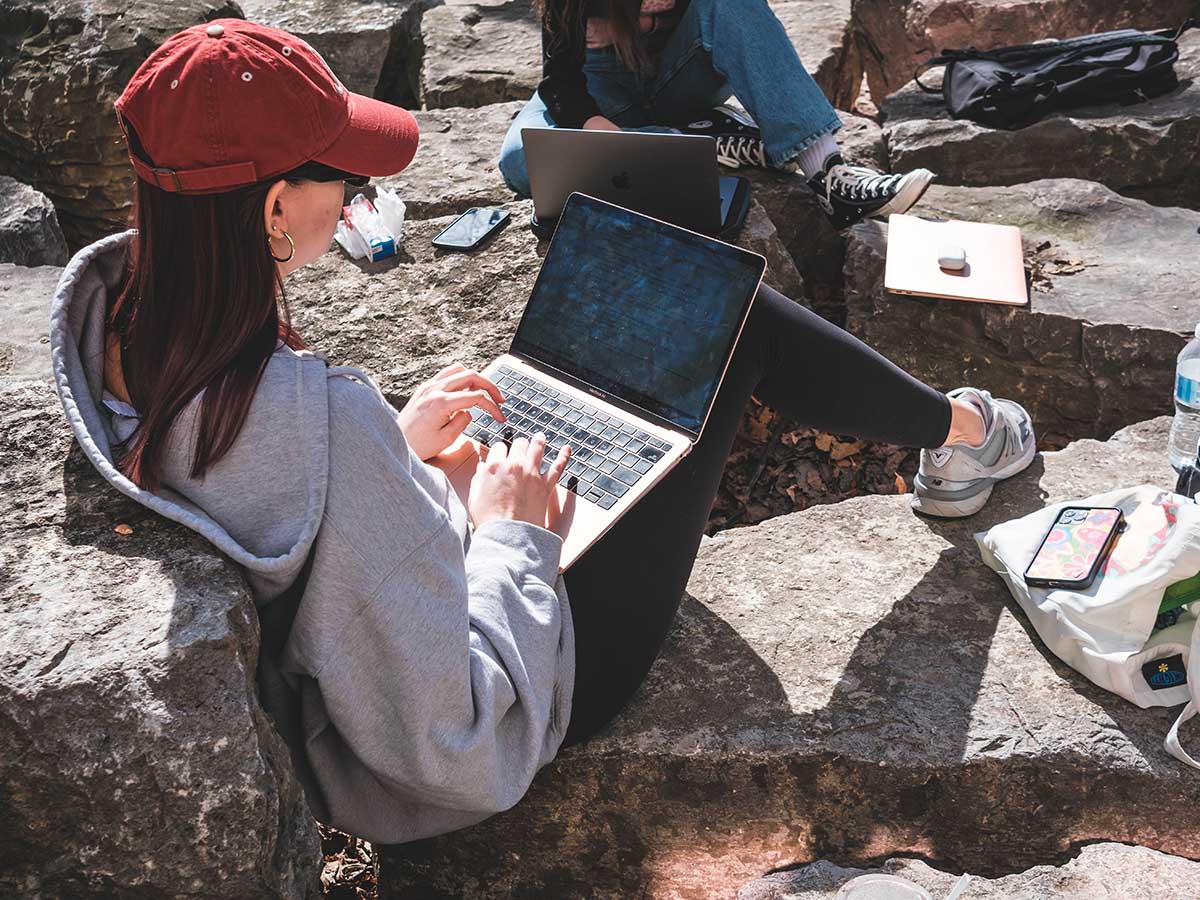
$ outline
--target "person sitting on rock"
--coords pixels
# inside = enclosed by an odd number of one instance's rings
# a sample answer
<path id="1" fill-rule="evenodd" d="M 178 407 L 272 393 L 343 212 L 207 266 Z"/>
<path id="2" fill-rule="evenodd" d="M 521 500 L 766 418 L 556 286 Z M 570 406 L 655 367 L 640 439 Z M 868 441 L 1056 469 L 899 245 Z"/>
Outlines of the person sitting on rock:
<path id="1" fill-rule="evenodd" d="M 843 229 L 866 217 L 906 212 L 919 200 L 934 177 L 926 168 L 904 174 L 887 174 L 843 162 L 834 134 L 842 125 L 837 113 L 804 67 L 782 24 L 763 0 L 537 0 L 543 27 L 543 78 L 533 96 L 509 128 L 500 153 L 499 168 L 509 187 L 522 197 L 531 195 L 521 130 L 552 127 L 702 134 L 716 138 L 718 160 L 729 167 L 752 165 L 801 172 L 835 226 Z M 725 102 L 735 95 L 749 113 Z"/>
<path id="2" fill-rule="evenodd" d="M 469 367 L 450 365 L 419 386 L 401 411 L 391 407 L 366 373 L 325 363 L 290 325 L 282 284 L 289 274 L 327 252 L 343 201 L 344 185 L 401 171 L 417 150 L 416 120 L 405 110 L 347 92 L 312 48 L 287 33 L 238 20 L 217 20 L 168 38 L 140 67 L 116 104 L 137 179 L 132 229 L 87 246 L 66 266 L 53 304 L 51 330 L 54 376 L 67 419 L 87 459 L 117 490 L 205 537 L 244 569 L 261 616 L 260 696 L 289 745 L 316 818 L 376 842 L 403 842 L 458 829 L 514 805 L 562 746 L 590 736 L 621 709 L 646 674 L 676 614 L 742 413 L 752 393 L 786 413 L 826 430 L 935 449 L 923 456 L 913 505 L 927 514 L 961 516 L 982 508 L 995 482 L 1027 467 L 1036 449 L 1029 417 L 1020 406 L 971 388 L 943 395 L 908 375 L 851 336 L 767 287 L 758 295 L 700 441 L 691 453 L 561 577 L 561 537 L 545 527 L 569 448 L 541 475 L 546 436 L 494 445 L 464 501 L 430 460 L 460 438 L 475 406 L 503 420 L 501 390 Z"/>

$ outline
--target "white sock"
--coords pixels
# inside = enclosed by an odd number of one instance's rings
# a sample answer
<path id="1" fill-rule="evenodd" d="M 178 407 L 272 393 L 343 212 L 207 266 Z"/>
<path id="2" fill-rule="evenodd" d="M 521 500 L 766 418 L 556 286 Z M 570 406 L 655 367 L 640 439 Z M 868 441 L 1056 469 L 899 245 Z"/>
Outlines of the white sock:
<path id="1" fill-rule="evenodd" d="M 830 155 L 838 153 L 839 149 L 833 134 L 829 133 L 819 137 L 816 141 L 803 150 L 795 157 L 795 161 L 805 177 L 810 179 L 814 176 L 823 172 L 824 163 Z"/>

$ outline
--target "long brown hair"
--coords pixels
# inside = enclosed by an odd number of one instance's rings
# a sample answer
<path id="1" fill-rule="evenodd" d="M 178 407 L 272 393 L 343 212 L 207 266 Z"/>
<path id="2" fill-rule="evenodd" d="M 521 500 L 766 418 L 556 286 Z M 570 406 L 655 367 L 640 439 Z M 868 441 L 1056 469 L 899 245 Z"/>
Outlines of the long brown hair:
<path id="1" fill-rule="evenodd" d="M 229 451 L 243 427 L 266 363 L 281 343 L 298 350 L 304 344 L 291 326 L 283 286 L 264 231 L 263 213 L 266 196 L 274 180 L 221 194 L 192 196 L 168 192 L 138 180 L 131 222 L 137 233 L 127 254 L 125 280 L 108 307 L 108 327 L 119 336 L 122 372 L 133 406 L 139 411 L 140 425 L 118 459 L 122 471 L 137 484 L 152 491 L 161 484 L 165 442 L 176 419 L 200 391 L 204 391 L 190 472 L 191 478 L 200 478 Z M 136 137 L 130 128 L 127 136 L 138 153 Z"/>
<path id="2" fill-rule="evenodd" d="M 635 72 L 645 71 L 650 64 L 640 27 L 641 0 L 608 0 L 606 14 L 613 40 L 613 47 L 618 57 L 627 68 Z M 552 36 L 559 37 L 573 30 L 580 31 L 580 41 L 586 25 L 585 21 L 587 0 L 535 0 L 538 11 L 547 30 Z"/>

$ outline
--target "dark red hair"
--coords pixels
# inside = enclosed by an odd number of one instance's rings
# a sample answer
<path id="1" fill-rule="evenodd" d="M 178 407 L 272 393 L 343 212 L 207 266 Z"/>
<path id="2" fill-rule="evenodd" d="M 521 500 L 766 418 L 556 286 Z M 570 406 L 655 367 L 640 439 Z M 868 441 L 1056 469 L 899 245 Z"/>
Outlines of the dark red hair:
<path id="1" fill-rule="evenodd" d="M 200 392 L 204 391 L 189 476 L 199 479 L 230 450 L 242 429 L 267 361 L 282 343 L 297 350 L 305 345 L 292 327 L 282 284 L 266 238 L 263 210 L 267 194 L 274 181 L 216 195 L 190 196 L 167 192 L 138 180 L 131 222 L 137 233 L 128 252 L 123 286 L 109 304 L 107 325 L 119 336 L 122 373 L 132 404 L 140 414 L 140 425 L 118 460 L 123 473 L 140 486 L 153 490 L 161 484 L 166 440 L 177 417 Z"/>

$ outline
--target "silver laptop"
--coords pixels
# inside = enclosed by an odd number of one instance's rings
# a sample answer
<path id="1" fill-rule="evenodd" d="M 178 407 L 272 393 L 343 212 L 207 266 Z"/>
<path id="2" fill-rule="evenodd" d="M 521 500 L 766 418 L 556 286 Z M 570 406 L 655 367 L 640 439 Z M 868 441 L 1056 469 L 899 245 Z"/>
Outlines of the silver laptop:
<path id="1" fill-rule="evenodd" d="M 553 128 L 527 128 L 521 130 L 534 207 L 534 224 L 552 227 L 573 192 L 590 195 L 682 227 L 710 235 L 730 235 L 743 224 L 749 205 L 749 182 L 744 178 L 719 173 L 715 140 L 710 136 Z"/>
<path id="2" fill-rule="evenodd" d="M 563 516 L 557 531 L 565 536 L 560 566 L 565 570 L 684 457 L 699 439 L 763 275 L 766 261 L 761 256 L 578 193 L 570 198 L 561 216 L 510 349 L 482 371 L 502 389 L 505 422 L 475 408 L 463 439 L 436 461 L 463 498 L 488 443 L 544 432 L 548 439 L 546 470 L 559 448 L 569 443 L 573 457 L 558 487 Z"/>

